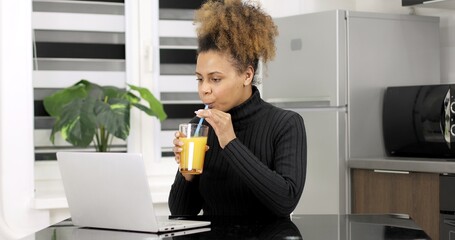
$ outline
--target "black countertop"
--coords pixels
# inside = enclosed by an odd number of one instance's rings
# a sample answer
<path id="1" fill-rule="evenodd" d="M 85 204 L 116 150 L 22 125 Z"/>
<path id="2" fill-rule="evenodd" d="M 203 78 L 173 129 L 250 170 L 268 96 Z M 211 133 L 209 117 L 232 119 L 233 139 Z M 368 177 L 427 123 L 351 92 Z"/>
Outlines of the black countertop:
<path id="1" fill-rule="evenodd" d="M 347 161 L 349 168 L 365 169 L 382 170 L 400 171 L 417 172 L 442 173 L 455 174 L 455 159 L 425 158 L 385 157 L 378 157 L 376 158 L 352 158 Z"/>
<path id="2" fill-rule="evenodd" d="M 180 235 L 184 233 L 169 233 L 160 236 L 155 234 L 139 232 L 117 231 L 74 227 L 69 220 L 45 229 L 35 234 L 35 240 L 142 240 L 165 239 L 272 239 L 338 240 L 363 240 L 396 239 L 430 239 L 427 234 L 410 219 L 405 215 L 394 215 L 293 215 L 291 219 L 286 218 L 280 219 L 268 219 L 246 218 L 239 219 L 227 218 L 213 218 L 209 219 L 200 217 L 201 220 L 211 220 L 212 224 L 207 228 L 192 230 L 187 230 L 186 235 Z"/>

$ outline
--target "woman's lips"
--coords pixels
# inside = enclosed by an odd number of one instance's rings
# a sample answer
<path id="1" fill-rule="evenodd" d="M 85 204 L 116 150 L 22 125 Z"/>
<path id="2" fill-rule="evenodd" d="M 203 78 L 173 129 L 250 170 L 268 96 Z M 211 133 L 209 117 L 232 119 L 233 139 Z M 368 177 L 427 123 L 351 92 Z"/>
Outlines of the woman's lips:
<path id="1" fill-rule="evenodd" d="M 203 104 L 208 105 L 209 110 L 210 109 L 213 108 L 213 103 L 205 103 Z"/>

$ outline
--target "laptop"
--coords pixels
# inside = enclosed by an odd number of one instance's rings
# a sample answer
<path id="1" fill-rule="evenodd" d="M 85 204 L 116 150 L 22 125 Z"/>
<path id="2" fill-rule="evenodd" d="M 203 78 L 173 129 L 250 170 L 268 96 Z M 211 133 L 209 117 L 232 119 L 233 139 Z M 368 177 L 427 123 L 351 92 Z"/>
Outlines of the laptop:
<path id="1" fill-rule="evenodd" d="M 90 228 L 74 228 L 71 235 L 71 239 L 84 240 L 127 240 L 156 240 L 165 238 L 169 238 L 173 239 L 173 237 L 181 236 L 210 231 L 210 228 L 206 227 L 200 228 L 195 228 L 177 231 L 158 233 L 151 233 L 131 231 L 124 231 L 104 229 Z"/>
<path id="2" fill-rule="evenodd" d="M 185 229 L 202 227 L 210 225 L 210 221 L 200 221 L 172 219 L 163 216 L 157 217 L 155 213 L 142 154 L 130 153 L 71 152 L 57 152 L 57 158 L 73 225 L 84 227 L 149 232 L 155 233 L 181 230 Z"/>

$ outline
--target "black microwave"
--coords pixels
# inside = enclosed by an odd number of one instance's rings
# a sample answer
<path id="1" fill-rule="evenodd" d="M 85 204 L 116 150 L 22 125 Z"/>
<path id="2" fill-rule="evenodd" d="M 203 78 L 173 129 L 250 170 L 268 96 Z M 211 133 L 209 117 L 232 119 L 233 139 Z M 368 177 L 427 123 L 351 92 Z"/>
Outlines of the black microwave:
<path id="1" fill-rule="evenodd" d="M 385 92 L 383 102 L 383 133 L 385 150 L 388 156 L 399 157 L 449 158 L 455 158 L 455 84 L 443 84 L 441 85 L 431 85 L 409 86 L 388 87 Z"/>

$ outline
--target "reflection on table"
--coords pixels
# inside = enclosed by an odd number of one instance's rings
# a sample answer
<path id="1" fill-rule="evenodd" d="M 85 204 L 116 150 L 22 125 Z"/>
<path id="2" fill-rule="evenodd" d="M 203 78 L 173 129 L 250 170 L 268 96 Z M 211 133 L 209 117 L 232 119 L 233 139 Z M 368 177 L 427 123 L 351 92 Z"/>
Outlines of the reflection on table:
<path id="1" fill-rule="evenodd" d="M 408 240 L 415 239 L 430 239 L 427 234 L 406 215 L 398 215 L 295 215 L 290 218 L 271 219 L 255 218 L 209 218 L 201 216 L 190 218 L 192 219 L 209 220 L 213 223 L 209 227 L 175 232 L 158 234 L 139 232 L 120 231 L 74 227 L 69 220 L 38 232 L 35 236 L 35 240 L 142 240 L 165 239 L 279 239 L 312 239 L 349 240 L 404 239 Z"/>

